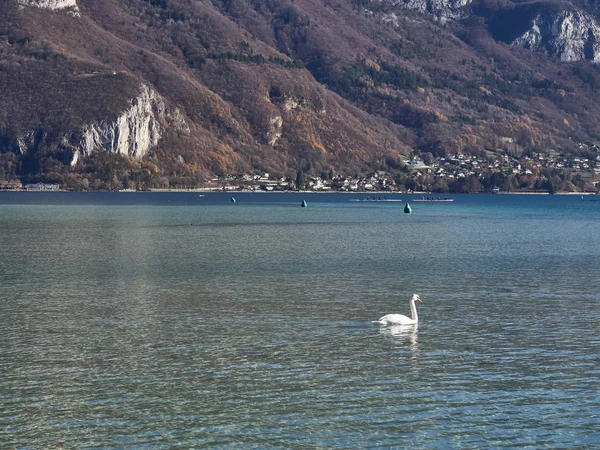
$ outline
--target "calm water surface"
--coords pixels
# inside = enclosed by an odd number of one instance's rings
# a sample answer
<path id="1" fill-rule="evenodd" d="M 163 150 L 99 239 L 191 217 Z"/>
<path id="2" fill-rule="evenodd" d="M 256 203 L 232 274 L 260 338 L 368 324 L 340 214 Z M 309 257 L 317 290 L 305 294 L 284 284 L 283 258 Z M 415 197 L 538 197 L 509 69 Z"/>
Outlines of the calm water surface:
<path id="1" fill-rule="evenodd" d="M 470 448 L 600 448 L 600 200 L 575 196 L 456 196 L 453 204 L 413 204 L 413 214 L 402 214 L 403 202 L 350 202 L 351 195 L 237 194 L 235 205 L 224 194 L 61 194 L 0 193 L 0 448 Z M 381 328 L 369 322 L 389 312 L 409 314 L 408 300 L 413 292 L 421 294 L 418 328 Z M 299 208 L 302 197 L 310 207 Z"/>

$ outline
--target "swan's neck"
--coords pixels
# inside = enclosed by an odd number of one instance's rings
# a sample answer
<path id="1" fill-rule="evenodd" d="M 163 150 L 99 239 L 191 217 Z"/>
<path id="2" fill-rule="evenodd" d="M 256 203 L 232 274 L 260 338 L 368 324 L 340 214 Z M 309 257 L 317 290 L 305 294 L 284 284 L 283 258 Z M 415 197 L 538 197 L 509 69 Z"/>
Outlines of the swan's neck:
<path id="1" fill-rule="evenodd" d="M 418 322 L 418 316 L 416 307 L 415 300 L 411 300 L 410 303 L 411 314 L 411 318 L 416 322 Z"/>

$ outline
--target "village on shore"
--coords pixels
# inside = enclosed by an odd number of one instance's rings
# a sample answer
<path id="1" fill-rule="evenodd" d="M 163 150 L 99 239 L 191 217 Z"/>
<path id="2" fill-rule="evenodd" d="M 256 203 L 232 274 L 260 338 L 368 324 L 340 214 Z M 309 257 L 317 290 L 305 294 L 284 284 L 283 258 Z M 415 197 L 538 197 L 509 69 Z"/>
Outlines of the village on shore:
<path id="1" fill-rule="evenodd" d="M 274 177 L 268 173 L 249 175 L 249 174 L 215 177 L 198 190 L 207 191 L 285 191 L 302 190 L 320 192 L 378 192 L 495 193 L 503 192 L 526 193 L 572 193 L 597 194 L 600 190 L 600 153 L 595 159 L 573 156 L 540 154 L 535 153 L 530 156 L 514 157 L 503 155 L 494 161 L 475 156 L 459 154 L 447 157 L 423 159 L 414 158 L 406 163 L 407 170 L 405 174 L 393 176 L 385 171 L 375 171 L 365 176 L 348 176 L 331 173 L 324 173 L 320 176 L 308 176 L 299 171 L 295 179 L 288 177 Z"/>
<path id="2" fill-rule="evenodd" d="M 280 177 L 268 173 L 227 175 L 214 177 L 197 186 L 152 186 L 141 189 L 124 189 L 123 191 L 149 190 L 155 191 L 264 191 L 362 192 L 451 193 L 567 193 L 600 194 L 600 149 L 594 146 L 589 149 L 594 157 L 588 157 L 560 154 L 532 153 L 518 157 L 504 154 L 494 157 L 459 154 L 435 158 L 430 153 L 414 155 L 406 161 L 402 171 L 389 172 L 384 170 L 377 170 L 365 175 L 347 175 L 326 171 L 317 176 L 298 170 L 295 177 Z M 9 183 L 0 181 L 0 190 L 53 191 L 66 190 L 58 184 L 41 182 L 22 185 L 13 181 Z"/>

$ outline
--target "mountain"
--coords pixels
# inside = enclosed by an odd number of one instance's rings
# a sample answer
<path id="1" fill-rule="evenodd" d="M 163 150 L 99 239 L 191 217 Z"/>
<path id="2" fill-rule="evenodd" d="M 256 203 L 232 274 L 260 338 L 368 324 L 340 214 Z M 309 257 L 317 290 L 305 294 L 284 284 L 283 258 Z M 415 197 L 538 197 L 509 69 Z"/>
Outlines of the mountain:
<path id="1" fill-rule="evenodd" d="M 0 180 L 55 183 L 73 189 L 107 189 L 198 186 L 215 176 L 268 173 L 283 176 L 338 174 L 349 176 L 382 170 L 404 178 L 411 176 L 405 162 L 415 155 L 435 160 L 456 153 L 479 156 L 492 163 L 505 155 L 562 154 L 596 159 L 600 127 L 600 83 L 597 8 L 594 3 L 514 2 L 497 0 L 113 0 L 0 0 L 0 88 L 4 95 L 0 96 Z"/>

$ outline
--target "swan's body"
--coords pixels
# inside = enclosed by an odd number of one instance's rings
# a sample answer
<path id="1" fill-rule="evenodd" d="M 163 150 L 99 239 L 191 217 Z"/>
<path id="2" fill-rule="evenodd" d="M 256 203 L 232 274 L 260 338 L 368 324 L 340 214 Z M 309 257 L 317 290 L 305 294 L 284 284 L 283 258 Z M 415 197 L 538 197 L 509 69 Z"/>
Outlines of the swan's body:
<path id="1" fill-rule="evenodd" d="M 421 298 L 416 294 L 414 294 L 411 299 L 410 302 L 411 318 L 401 314 L 389 314 L 382 317 L 377 321 L 373 322 L 383 325 L 413 325 L 418 323 L 418 316 L 416 307 L 415 302 L 417 301 L 422 302 Z"/>

